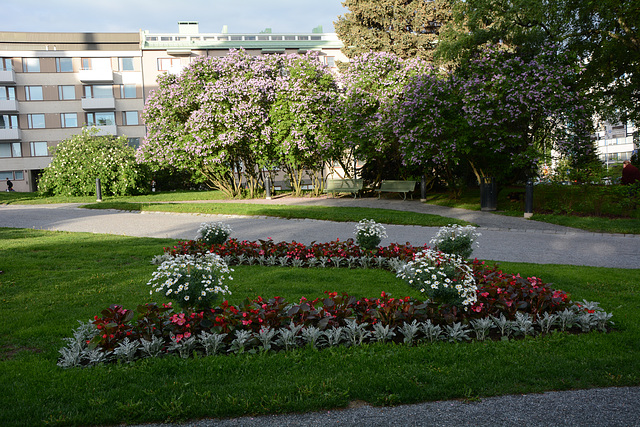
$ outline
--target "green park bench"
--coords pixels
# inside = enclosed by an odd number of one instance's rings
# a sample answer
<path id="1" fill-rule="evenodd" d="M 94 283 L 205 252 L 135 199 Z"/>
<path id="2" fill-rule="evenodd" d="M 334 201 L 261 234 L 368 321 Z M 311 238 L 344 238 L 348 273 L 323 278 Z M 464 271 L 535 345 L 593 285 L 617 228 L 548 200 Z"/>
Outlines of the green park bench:
<path id="1" fill-rule="evenodd" d="M 346 178 L 344 179 L 327 179 L 324 191 L 326 193 L 332 193 L 335 197 L 335 193 L 341 193 L 345 192 L 352 193 L 355 199 L 363 187 L 363 179 L 356 179 Z"/>
<path id="2" fill-rule="evenodd" d="M 383 180 L 379 188 L 374 190 L 378 193 L 378 197 L 379 199 L 382 192 L 398 193 L 402 193 L 403 200 L 406 200 L 407 193 L 410 193 L 412 199 L 412 192 L 414 191 L 417 181 L 391 180 Z"/>

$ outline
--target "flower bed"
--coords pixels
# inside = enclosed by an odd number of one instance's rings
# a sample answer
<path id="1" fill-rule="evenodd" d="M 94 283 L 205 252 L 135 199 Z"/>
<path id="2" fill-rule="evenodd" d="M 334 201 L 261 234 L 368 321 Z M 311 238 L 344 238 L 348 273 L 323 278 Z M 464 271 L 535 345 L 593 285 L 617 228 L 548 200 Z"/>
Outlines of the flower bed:
<path id="1" fill-rule="evenodd" d="M 404 244 L 393 243 L 387 246 L 371 250 L 366 250 L 357 245 L 353 239 L 348 239 L 344 241 L 337 240 L 326 243 L 313 243 L 309 245 L 293 241 L 276 243 L 270 239 L 254 241 L 230 239 L 224 243 L 210 245 L 200 240 L 179 241 L 177 246 L 170 248 L 164 248 L 165 255 L 172 256 L 187 254 L 204 254 L 209 252 L 217 254 L 223 258 L 229 265 L 255 264 L 271 266 L 320 267 L 374 267 L 395 270 L 398 261 L 406 262 L 411 261 L 416 253 L 429 246 L 415 247 L 408 243 Z"/>
<path id="2" fill-rule="evenodd" d="M 477 300 L 467 311 L 455 305 L 411 298 L 395 298 L 384 293 L 377 299 L 358 299 L 347 294 L 327 293 L 325 298 L 310 301 L 304 298 L 294 305 L 277 296 L 268 300 L 260 298 L 235 306 L 225 301 L 215 308 L 199 311 L 175 312 L 171 304 L 149 304 L 138 306 L 136 312 L 114 305 L 104 311 L 91 322 L 80 326 L 61 351 L 61 357 L 58 363 L 61 367 L 86 366 L 117 360 L 129 362 L 142 357 L 155 357 L 171 354 L 186 358 L 198 353 L 206 355 L 285 350 L 306 345 L 318 348 L 386 341 L 411 345 L 423 342 L 498 339 L 551 333 L 555 330 L 573 332 L 606 331 L 612 317 L 592 302 L 573 303 L 565 292 L 553 289 L 538 278 L 526 278 L 507 274 L 476 260 L 471 265 L 477 284 Z"/>

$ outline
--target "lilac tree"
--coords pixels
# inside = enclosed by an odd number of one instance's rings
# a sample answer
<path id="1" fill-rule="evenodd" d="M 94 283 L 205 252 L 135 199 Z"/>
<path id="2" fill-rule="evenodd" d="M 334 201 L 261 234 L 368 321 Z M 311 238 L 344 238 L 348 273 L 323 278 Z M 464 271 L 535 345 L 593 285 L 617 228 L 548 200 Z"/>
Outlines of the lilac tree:
<path id="1" fill-rule="evenodd" d="M 138 151 L 138 160 L 152 162 L 161 166 L 172 166 L 197 171 L 201 180 L 233 197 L 241 194 L 243 184 L 251 197 L 262 187 L 263 171 L 275 168 L 284 168 L 293 177 L 298 176 L 299 168 L 315 166 L 322 161 L 321 155 L 329 144 L 325 125 L 327 112 L 337 93 L 328 69 L 313 55 L 281 57 L 271 56 L 251 56 L 242 50 L 231 51 L 226 57 L 199 57 L 178 75 L 164 74 L 158 78 L 158 89 L 151 94 L 142 115 L 148 128 L 148 137 Z"/>
<path id="2" fill-rule="evenodd" d="M 550 49 L 526 61 L 514 54 L 494 47 L 490 47 L 452 75 L 440 76 L 432 74 L 419 76 L 407 85 L 394 128 L 400 139 L 404 164 L 416 165 L 445 174 L 452 166 L 463 161 L 469 165 L 480 183 L 482 176 L 493 176 L 504 182 L 516 177 L 519 172 L 533 170 L 544 155 L 555 152 L 561 155 L 584 155 L 594 149 L 590 139 L 590 112 L 584 96 L 574 91 L 570 83 L 574 81 L 579 70 L 570 67 Z"/>
<path id="3" fill-rule="evenodd" d="M 277 63 L 281 71 L 275 82 L 275 97 L 269 112 L 269 128 L 270 142 L 275 155 L 273 159 L 287 174 L 291 187 L 296 195 L 301 195 L 303 174 L 307 171 L 317 193 L 322 187 L 322 173 L 325 161 L 329 160 L 332 153 L 336 148 L 332 138 L 332 122 L 335 111 L 334 106 L 338 100 L 338 90 L 334 77 L 321 62 L 316 54 L 304 55 L 289 55 L 278 59 Z"/>
<path id="4" fill-rule="evenodd" d="M 341 140 L 352 154 L 366 161 L 365 174 L 373 181 L 378 181 L 383 178 L 399 178 L 401 162 L 398 137 L 393 128 L 393 124 L 397 117 L 397 108 L 402 98 L 405 86 L 412 76 L 429 72 L 430 64 L 419 58 L 404 60 L 394 54 L 383 52 L 370 52 L 354 57 L 341 73 L 341 82 L 344 92 L 337 121 Z"/>

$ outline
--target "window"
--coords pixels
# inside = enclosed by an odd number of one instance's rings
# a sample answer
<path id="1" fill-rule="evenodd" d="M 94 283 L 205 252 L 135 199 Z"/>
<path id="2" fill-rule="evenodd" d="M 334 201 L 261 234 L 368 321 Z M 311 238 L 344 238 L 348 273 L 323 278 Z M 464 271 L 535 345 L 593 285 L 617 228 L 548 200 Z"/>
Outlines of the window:
<path id="1" fill-rule="evenodd" d="M 40 59 L 38 58 L 23 58 L 24 72 L 40 72 Z"/>
<path id="2" fill-rule="evenodd" d="M 56 58 L 56 68 L 57 72 L 73 72 L 73 63 L 72 58 Z"/>
<path id="3" fill-rule="evenodd" d="M 0 179 L 3 180 L 9 179 L 10 180 L 23 180 L 24 176 L 23 171 L 0 171 Z"/>
<path id="4" fill-rule="evenodd" d="M 0 157 L 22 157 L 21 148 L 21 142 L 16 142 L 12 143 L 0 143 Z"/>
<path id="5" fill-rule="evenodd" d="M 136 86 L 135 84 L 125 84 L 121 86 L 121 98 L 135 98 L 137 97 L 137 93 Z"/>
<path id="6" fill-rule="evenodd" d="M 134 62 L 132 57 L 127 57 L 123 58 L 119 58 L 120 71 L 134 71 Z"/>
<path id="7" fill-rule="evenodd" d="M 140 143 L 140 138 L 136 137 L 134 138 L 127 138 L 129 146 L 137 149 L 139 147 Z"/>
<path id="8" fill-rule="evenodd" d="M 85 93 L 85 98 L 113 98 L 113 90 L 112 85 L 91 85 L 84 87 Z"/>
<path id="9" fill-rule="evenodd" d="M 0 100 L 15 100 L 15 87 L 11 87 L 11 86 L 8 87 L 4 86 L 0 86 Z"/>
<path id="10" fill-rule="evenodd" d="M 43 141 L 39 142 L 30 142 L 30 152 L 32 157 L 44 156 L 48 156 L 48 151 L 47 142 L 41 142 Z"/>
<path id="11" fill-rule="evenodd" d="M 18 116 L 16 115 L 0 115 L 0 129 L 17 129 L 18 127 Z"/>
<path id="12" fill-rule="evenodd" d="M 71 85 L 59 85 L 58 88 L 59 96 L 59 100 L 72 100 L 76 99 L 75 88 L 75 86 Z"/>
<path id="13" fill-rule="evenodd" d="M 28 128 L 30 129 L 45 128 L 45 115 L 43 114 L 28 114 Z"/>
<path id="14" fill-rule="evenodd" d="M 0 58 L 0 71 L 12 71 L 13 69 L 12 63 L 12 59 L 10 58 Z"/>
<path id="15" fill-rule="evenodd" d="M 139 123 L 138 116 L 138 112 L 136 111 L 124 111 L 123 113 L 122 111 L 123 117 L 123 124 L 126 125 L 138 125 Z"/>
<path id="16" fill-rule="evenodd" d="M 77 114 L 78 113 L 61 113 L 61 123 L 63 128 L 69 128 L 78 127 Z"/>
<path id="17" fill-rule="evenodd" d="M 27 101 L 39 101 L 43 100 L 43 95 L 42 86 L 25 86 L 25 90 L 26 98 Z"/>
<path id="18" fill-rule="evenodd" d="M 325 64 L 329 67 L 335 67 L 335 57 L 331 56 L 326 56 L 325 59 Z"/>
<path id="19" fill-rule="evenodd" d="M 158 58 L 158 71 L 168 71 L 172 69 L 172 68 L 179 67 L 181 63 L 181 62 L 179 58 Z"/>
<path id="20" fill-rule="evenodd" d="M 87 124 L 91 126 L 111 126 L 115 125 L 115 116 L 114 112 L 95 112 L 91 113 L 87 113 Z"/>

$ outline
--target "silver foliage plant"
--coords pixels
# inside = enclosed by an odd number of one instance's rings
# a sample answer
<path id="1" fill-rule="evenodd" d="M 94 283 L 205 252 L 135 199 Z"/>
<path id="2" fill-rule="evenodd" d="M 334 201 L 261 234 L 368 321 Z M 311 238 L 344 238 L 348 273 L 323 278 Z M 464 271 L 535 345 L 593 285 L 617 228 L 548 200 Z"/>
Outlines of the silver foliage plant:
<path id="1" fill-rule="evenodd" d="M 339 346 L 356 346 L 371 342 L 393 342 L 399 333 L 405 346 L 423 342 L 434 343 L 439 341 L 462 342 L 474 339 L 481 341 L 488 339 L 492 330 L 496 331 L 499 337 L 507 340 L 514 336 L 532 336 L 538 334 L 548 334 L 554 331 L 567 331 L 576 326 L 581 332 L 598 331 L 606 332 L 608 326 L 613 325 L 611 315 L 592 302 L 583 301 L 557 314 L 546 313 L 534 320 L 530 314 L 518 312 L 514 320 L 507 319 L 503 314 L 470 321 L 468 325 L 457 322 L 444 326 L 433 324 L 431 320 L 406 322 L 398 327 L 376 323 L 358 323 L 353 319 L 346 319 L 346 325 L 321 330 L 315 326 L 291 325 L 277 329 L 265 327 L 256 332 L 237 328 L 228 340 L 228 334 L 202 331 L 198 336 L 183 338 L 171 336 L 169 343 L 155 336 L 148 340 L 143 339 L 135 340 L 125 339 L 111 353 L 87 347 L 98 331 L 92 322 L 81 323 L 73 332 L 73 336 L 64 339 L 66 346 L 59 350 L 60 356 L 57 365 L 63 368 L 86 367 L 117 360 L 127 364 L 141 358 L 172 356 L 187 358 L 199 353 L 209 356 L 250 352 L 286 351 L 305 346 L 317 349 Z"/>

